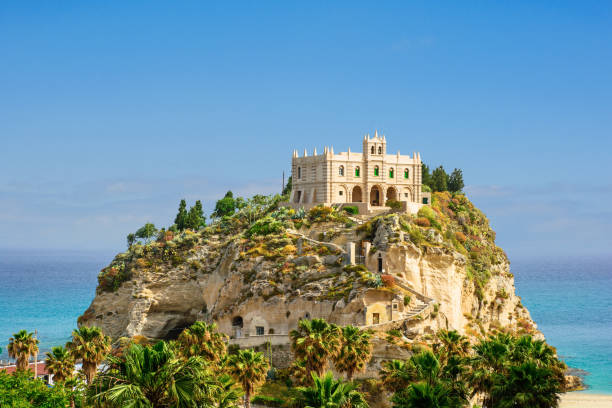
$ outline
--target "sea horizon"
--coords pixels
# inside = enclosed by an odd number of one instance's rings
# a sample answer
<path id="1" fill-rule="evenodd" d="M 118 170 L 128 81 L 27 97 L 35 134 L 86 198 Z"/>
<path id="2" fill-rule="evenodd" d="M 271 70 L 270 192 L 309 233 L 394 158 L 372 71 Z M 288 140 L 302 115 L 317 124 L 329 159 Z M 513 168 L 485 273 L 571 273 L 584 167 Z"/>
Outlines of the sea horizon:
<path id="1" fill-rule="evenodd" d="M 547 256 L 528 255 L 511 257 L 511 271 L 515 276 L 516 292 L 549 343 L 557 349 L 560 358 L 572 368 L 586 371 L 585 381 L 588 386 L 587 393 L 612 394 L 612 383 L 607 370 L 612 362 L 612 349 L 609 344 L 612 337 L 612 255 Z M 8 360 L 6 346 L 11 335 L 21 329 L 32 331 L 37 330 L 40 341 L 39 360 L 52 346 L 63 345 L 70 337 L 71 331 L 77 327 L 77 317 L 84 312 L 94 298 L 98 272 L 111 261 L 115 254 L 109 250 L 53 250 L 0 249 L 0 345 L 3 349 L 0 360 Z"/>

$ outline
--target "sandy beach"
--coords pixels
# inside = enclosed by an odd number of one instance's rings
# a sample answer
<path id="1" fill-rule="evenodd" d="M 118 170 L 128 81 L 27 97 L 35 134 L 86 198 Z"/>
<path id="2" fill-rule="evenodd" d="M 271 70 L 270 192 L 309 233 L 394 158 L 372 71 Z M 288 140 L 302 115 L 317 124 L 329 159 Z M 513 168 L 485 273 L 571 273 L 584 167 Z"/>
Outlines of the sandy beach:
<path id="1" fill-rule="evenodd" d="M 563 395 L 561 399 L 560 408 L 612 408 L 612 395 L 598 394 L 592 394 L 581 392 L 571 392 Z"/>

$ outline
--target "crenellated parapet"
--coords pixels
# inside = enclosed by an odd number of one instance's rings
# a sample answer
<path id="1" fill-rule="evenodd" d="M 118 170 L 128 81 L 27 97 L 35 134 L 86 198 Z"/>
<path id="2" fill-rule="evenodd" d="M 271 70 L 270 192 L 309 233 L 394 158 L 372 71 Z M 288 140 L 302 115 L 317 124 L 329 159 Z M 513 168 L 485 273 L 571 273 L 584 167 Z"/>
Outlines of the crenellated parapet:
<path id="1" fill-rule="evenodd" d="M 399 151 L 395 154 L 388 154 L 386 137 L 376 131 L 373 137 L 368 134 L 364 135 L 361 152 L 352 152 L 350 148 L 343 152 L 335 153 L 333 147 L 325 146 L 321 155 L 314 148 L 311 156 L 305 148 L 302 156 L 294 149 L 292 157 L 292 192 L 290 203 L 295 206 L 309 206 L 319 204 L 336 204 L 361 203 L 360 208 L 365 206 L 369 211 L 378 207 L 383 208 L 388 201 L 406 202 L 405 208 L 417 209 L 422 205 L 428 203 L 421 191 L 421 158 L 419 153 L 415 152 L 411 155 L 401 155 Z"/>

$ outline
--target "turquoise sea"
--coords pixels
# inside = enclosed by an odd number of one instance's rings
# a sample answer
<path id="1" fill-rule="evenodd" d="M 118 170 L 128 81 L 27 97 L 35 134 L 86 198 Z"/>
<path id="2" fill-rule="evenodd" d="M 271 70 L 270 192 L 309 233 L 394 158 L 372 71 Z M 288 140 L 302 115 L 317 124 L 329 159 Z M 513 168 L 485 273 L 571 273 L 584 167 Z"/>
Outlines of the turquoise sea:
<path id="1" fill-rule="evenodd" d="M 612 393 L 612 257 L 586 257 L 582 258 L 548 258 L 514 259 L 511 267 L 516 279 L 517 292 L 550 343 L 557 348 L 560 356 L 571 366 L 588 371 L 586 381 L 590 388 L 589 392 Z M 6 359 L 6 344 L 11 334 L 22 328 L 32 331 L 38 329 L 42 350 L 46 352 L 51 346 L 65 343 L 76 324 L 76 319 L 89 305 L 94 295 L 97 272 L 112 259 L 114 253 L 71 252 L 12 251 L 0 250 L 0 345 L 3 349 L 0 359 Z"/>

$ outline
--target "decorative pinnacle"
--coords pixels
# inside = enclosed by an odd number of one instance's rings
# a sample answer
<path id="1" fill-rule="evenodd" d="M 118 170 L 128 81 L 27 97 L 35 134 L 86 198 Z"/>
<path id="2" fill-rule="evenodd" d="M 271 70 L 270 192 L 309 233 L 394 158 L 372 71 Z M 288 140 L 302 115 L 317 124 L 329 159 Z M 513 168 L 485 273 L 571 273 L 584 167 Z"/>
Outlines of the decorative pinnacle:
<path id="1" fill-rule="evenodd" d="M 315 146 L 313 153 L 313 156 L 316 156 L 317 154 L 317 150 Z"/>
<path id="2" fill-rule="evenodd" d="M 307 151 L 307 149 L 304 149 L 304 157 L 307 157 L 308 156 Z"/>

